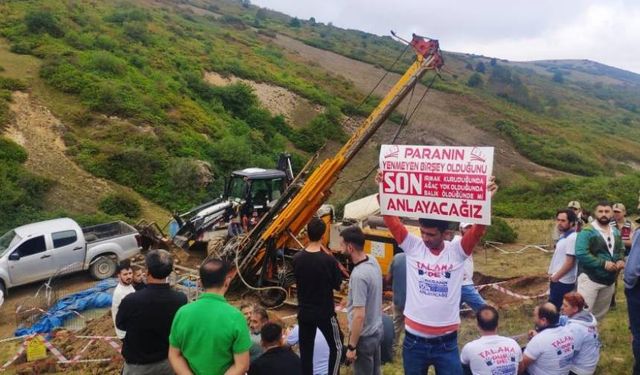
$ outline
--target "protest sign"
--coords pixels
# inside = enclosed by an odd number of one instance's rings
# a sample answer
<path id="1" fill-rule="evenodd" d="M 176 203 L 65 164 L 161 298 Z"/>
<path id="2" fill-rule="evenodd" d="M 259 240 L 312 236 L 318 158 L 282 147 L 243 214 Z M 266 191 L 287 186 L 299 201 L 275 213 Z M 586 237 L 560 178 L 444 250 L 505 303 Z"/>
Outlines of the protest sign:
<path id="1" fill-rule="evenodd" d="M 443 220 L 475 223 L 489 225 L 491 221 L 491 197 L 487 187 L 492 172 L 494 147 L 417 146 L 401 145 L 383 145 L 380 154 L 380 168 L 382 172 L 382 183 L 380 187 L 380 205 L 382 214 L 418 218 L 429 218 Z"/>

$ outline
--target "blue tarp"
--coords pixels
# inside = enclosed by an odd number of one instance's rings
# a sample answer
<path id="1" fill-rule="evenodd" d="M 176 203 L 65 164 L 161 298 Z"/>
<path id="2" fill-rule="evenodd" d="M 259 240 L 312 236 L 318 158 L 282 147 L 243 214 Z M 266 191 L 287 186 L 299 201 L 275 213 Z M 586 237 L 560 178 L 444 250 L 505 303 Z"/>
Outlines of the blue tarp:
<path id="1" fill-rule="evenodd" d="M 117 285 L 117 280 L 112 278 L 98 282 L 94 287 L 66 296 L 60 300 L 53 306 L 30 328 L 20 328 L 15 331 L 15 336 L 20 336 L 41 333 L 49 333 L 56 328 L 63 326 L 64 322 L 77 315 L 74 312 L 79 312 L 94 308 L 101 308 L 111 306 L 112 300 L 112 292 L 108 291 Z"/>
<path id="2" fill-rule="evenodd" d="M 180 284 L 186 287 L 195 287 L 197 286 L 196 282 L 187 279 L 180 281 Z"/>

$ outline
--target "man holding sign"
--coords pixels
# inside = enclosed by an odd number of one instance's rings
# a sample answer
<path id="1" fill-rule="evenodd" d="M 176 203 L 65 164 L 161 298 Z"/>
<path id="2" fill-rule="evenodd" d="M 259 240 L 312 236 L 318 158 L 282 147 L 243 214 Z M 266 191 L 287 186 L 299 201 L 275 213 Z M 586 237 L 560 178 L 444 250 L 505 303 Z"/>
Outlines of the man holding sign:
<path id="1" fill-rule="evenodd" d="M 434 147 L 422 146 L 383 146 L 381 152 L 381 170 L 375 178 L 380 187 L 380 202 L 385 223 L 406 255 L 407 271 L 406 300 L 404 313 L 406 330 L 403 350 L 404 374 L 424 374 L 432 364 L 438 374 L 462 374 L 457 343 L 457 332 L 460 324 L 459 307 L 464 271 L 464 262 L 472 253 L 474 248 L 484 234 L 485 224 L 490 224 L 490 200 L 498 188 L 491 174 L 493 148 Z M 450 242 L 442 239 L 449 223 L 443 219 L 481 223 L 472 226 L 462 237 Z M 397 215 L 419 217 L 421 237 L 409 234 Z"/>

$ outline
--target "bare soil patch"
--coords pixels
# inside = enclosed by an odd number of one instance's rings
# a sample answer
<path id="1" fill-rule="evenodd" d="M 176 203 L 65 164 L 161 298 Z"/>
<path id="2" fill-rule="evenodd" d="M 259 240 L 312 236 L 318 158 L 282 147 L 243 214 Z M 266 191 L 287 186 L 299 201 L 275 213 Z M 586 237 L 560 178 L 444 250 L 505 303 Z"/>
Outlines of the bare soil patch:
<path id="1" fill-rule="evenodd" d="M 16 118 L 7 128 L 5 134 L 17 143 L 23 146 L 28 152 L 27 168 L 37 174 L 56 181 L 55 185 L 47 197 L 47 204 L 51 210 L 62 209 L 68 212 L 77 213 L 95 213 L 97 209 L 97 204 L 105 195 L 118 191 L 125 191 L 135 196 L 142 205 L 142 217 L 164 224 L 169 219 L 169 214 L 162 208 L 146 200 L 130 188 L 124 187 L 104 179 L 95 177 L 78 166 L 65 154 L 66 147 L 62 138 L 66 127 L 45 107 L 36 103 L 28 93 L 20 92 L 14 92 L 10 108 Z"/>

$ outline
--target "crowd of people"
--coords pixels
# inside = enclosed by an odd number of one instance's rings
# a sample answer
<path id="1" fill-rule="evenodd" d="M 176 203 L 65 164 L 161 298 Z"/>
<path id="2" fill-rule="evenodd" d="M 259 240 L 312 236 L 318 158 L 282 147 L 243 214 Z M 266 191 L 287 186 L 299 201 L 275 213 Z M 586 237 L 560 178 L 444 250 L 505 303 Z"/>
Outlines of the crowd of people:
<path id="1" fill-rule="evenodd" d="M 460 235 L 453 236 L 449 222 L 427 219 L 419 219 L 420 236 L 412 235 L 397 216 L 383 216 L 384 222 L 402 251 L 394 257 L 387 276 L 383 279 L 380 264 L 364 251 L 365 235 L 358 226 L 350 226 L 340 233 L 342 252 L 352 264 L 346 300 L 347 330 L 343 333 L 337 319 L 334 294 L 343 284 L 343 274 L 335 257 L 321 243 L 327 225 L 320 219 L 312 219 L 307 226 L 308 245 L 292 258 L 298 301 L 297 324 L 287 327 L 261 307 L 246 303 L 237 308 L 228 303 L 224 296 L 232 279 L 230 265 L 219 259 L 206 260 L 199 268 L 200 286 L 204 291 L 196 301 L 188 304 L 185 295 L 171 289 L 167 281 L 173 269 L 173 259 L 167 251 L 155 250 L 146 253 L 146 282 L 141 282 L 142 270 L 135 270 L 125 261 L 117 269 L 118 284 L 114 292 L 112 311 L 116 333 L 123 342 L 124 374 L 339 374 L 341 364 L 351 366 L 354 374 L 380 374 L 384 359 L 391 360 L 400 347 L 405 374 L 426 374 L 431 366 L 439 374 L 593 374 L 598 363 L 600 347 L 598 326 L 611 306 L 616 280 L 623 270 L 635 359 L 634 374 L 638 374 L 640 327 L 640 234 L 624 216 L 624 205 L 601 202 L 594 207 L 592 220 L 584 219 L 578 202 L 574 201 L 556 214 L 557 241 L 549 269 L 549 301 L 536 306 L 533 312 L 534 329 L 529 332 L 529 341 L 523 349 L 514 339 L 498 335 L 499 313 L 480 296 L 473 284 L 473 251 L 486 231 L 483 225 L 460 223 Z M 463 303 L 475 312 L 480 337 L 458 349 L 460 310 Z M 393 285 L 393 319 L 383 312 L 382 299 L 384 282 Z M 493 178 L 487 187 L 492 196 L 498 190 Z"/>

